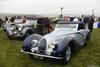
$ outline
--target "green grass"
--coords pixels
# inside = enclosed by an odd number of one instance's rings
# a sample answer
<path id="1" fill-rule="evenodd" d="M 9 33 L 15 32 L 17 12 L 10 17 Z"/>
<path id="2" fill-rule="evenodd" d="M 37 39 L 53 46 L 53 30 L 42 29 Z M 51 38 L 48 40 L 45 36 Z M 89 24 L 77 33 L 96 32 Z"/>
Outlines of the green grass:
<path id="1" fill-rule="evenodd" d="M 4 33 L 2 29 L 0 29 L 0 67 L 100 67 L 100 29 L 96 29 L 92 32 L 91 39 L 92 37 L 91 41 L 89 41 L 87 46 L 74 54 L 71 59 L 69 63 L 65 65 L 59 62 L 57 61 L 59 60 L 49 59 L 44 59 L 44 60 L 32 58 L 30 57 L 26 54 L 20 52 L 23 40 L 19 40 L 17 39 L 11 40 L 7 37 L 5 31 Z"/>

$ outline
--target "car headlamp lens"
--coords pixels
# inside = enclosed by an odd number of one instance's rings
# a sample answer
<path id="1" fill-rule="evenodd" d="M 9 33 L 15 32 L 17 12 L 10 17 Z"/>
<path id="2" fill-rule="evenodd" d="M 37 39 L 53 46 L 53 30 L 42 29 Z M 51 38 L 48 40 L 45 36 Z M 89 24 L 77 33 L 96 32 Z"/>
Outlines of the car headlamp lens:
<path id="1" fill-rule="evenodd" d="M 15 26 L 11 26 L 11 30 L 14 30 L 15 28 Z"/>
<path id="2" fill-rule="evenodd" d="M 12 28 L 11 26 L 11 30 L 14 30 L 13 26 Z"/>
<path id="3" fill-rule="evenodd" d="M 52 50 L 55 46 L 55 44 L 51 42 L 48 44 L 48 48 L 52 48 Z"/>
<path id="4" fill-rule="evenodd" d="M 18 31 L 21 31 L 22 30 L 22 26 L 20 24 L 18 27 Z"/>

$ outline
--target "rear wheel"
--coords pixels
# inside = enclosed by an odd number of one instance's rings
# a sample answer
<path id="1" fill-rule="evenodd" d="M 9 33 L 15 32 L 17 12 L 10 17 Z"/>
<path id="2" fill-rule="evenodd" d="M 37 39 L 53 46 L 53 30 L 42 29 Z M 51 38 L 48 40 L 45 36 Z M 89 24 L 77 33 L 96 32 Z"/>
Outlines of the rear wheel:
<path id="1" fill-rule="evenodd" d="M 85 41 L 84 46 L 87 46 L 87 42 L 91 40 L 91 33 L 89 32 L 86 37 Z"/>
<path id="2" fill-rule="evenodd" d="M 12 37 L 8 35 L 7 35 L 9 39 L 12 39 Z"/>
<path id="3" fill-rule="evenodd" d="M 6 32 L 6 29 L 3 29 L 4 32 Z"/>
<path id="4" fill-rule="evenodd" d="M 90 37 L 91 33 L 90 32 L 87 34 L 86 41 L 90 41 L 91 39 L 91 35 Z"/>
<path id="5" fill-rule="evenodd" d="M 7 32 L 6 36 L 7 35 L 9 39 L 13 39 L 12 38 Z"/>

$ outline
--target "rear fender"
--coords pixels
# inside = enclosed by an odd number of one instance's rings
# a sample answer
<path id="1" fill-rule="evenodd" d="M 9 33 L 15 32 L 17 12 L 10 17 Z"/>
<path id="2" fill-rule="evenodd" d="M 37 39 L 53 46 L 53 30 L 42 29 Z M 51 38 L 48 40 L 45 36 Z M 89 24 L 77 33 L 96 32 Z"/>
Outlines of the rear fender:
<path id="1" fill-rule="evenodd" d="M 25 32 L 29 30 L 33 32 L 34 32 L 32 27 L 25 27 L 24 29 L 23 27 L 22 33 L 24 34 L 27 33 Z"/>

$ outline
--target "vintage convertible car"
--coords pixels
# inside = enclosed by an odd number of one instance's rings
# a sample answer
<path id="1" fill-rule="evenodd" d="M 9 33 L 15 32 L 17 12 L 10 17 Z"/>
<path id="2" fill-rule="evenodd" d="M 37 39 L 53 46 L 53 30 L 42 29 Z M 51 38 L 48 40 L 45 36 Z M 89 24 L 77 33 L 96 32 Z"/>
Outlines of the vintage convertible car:
<path id="1" fill-rule="evenodd" d="M 50 31 L 46 29 L 49 29 L 50 25 L 50 22 L 48 18 L 39 18 L 35 20 L 27 20 L 27 22 L 25 23 L 21 23 L 19 18 L 18 20 L 17 18 L 16 22 L 12 22 L 14 23 L 10 22 L 6 24 L 6 30 L 8 31 L 6 31 L 9 38 L 16 37 L 21 37 L 25 38 L 30 35 L 34 33 L 38 33 L 39 34 L 44 35 L 50 32 Z"/>
<path id="2" fill-rule="evenodd" d="M 88 29 L 85 29 L 84 24 L 80 22 L 73 22 L 69 21 L 69 22 L 62 21 L 58 21 L 58 23 L 57 23 L 54 31 L 50 33 L 43 36 L 42 36 L 38 34 L 33 34 L 26 38 L 23 43 L 21 52 L 22 52 L 26 53 L 30 55 L 30 54 L 35 56 L 44 58 L 45 57 L 57 59 L 61 59 L 66 62 L 68 62 L 70 59 L 73 51 L 77 49 L 82 46 L 84 46 L 87 41 L 89 40 L 90 32 Z"/>
<path id="3" fill-rule="evenodd" d="M 21 20 L 16 20 L 18 21 L 11 23 L 13 22 L 10 22 L 6 24 L 6 32 L 8 37 L 10 38 L 14 37 L 12 38 L 17 37 L 21 37 L 25 38 L 30 35 L 33 34 L 34 30 L 33 32 L 33 26 L 35 26 L 36 22 L 37 21 L 27 21 L 26 23 L 18 22 L 16 22 Z"/>

